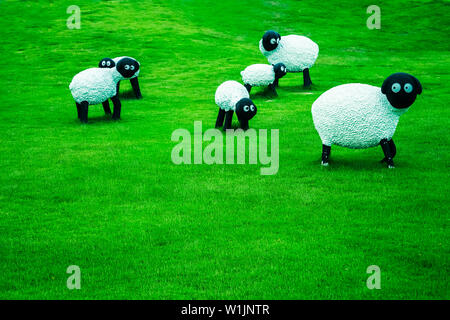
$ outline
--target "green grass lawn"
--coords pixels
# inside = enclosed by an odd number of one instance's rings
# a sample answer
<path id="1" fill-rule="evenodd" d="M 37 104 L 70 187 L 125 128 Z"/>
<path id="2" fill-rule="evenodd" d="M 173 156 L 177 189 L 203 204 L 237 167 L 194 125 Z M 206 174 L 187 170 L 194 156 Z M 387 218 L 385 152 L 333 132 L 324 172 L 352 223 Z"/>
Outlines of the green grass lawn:
<path id="1" fill-rule="evenodd" d="M 0 50 L 2 57 L 0 92 L 0 298 L 7 299 L 442 299 L 449 299 L 449 164 L 450 2 L 446 1 L 303 1 L 221 0 L 193 1 L 0 1 Z M 194 121 L 203 120 L 203 131 L 214 126 L 217 113 L 213 93 L 224 80 L 240 80 L 240 71 L 252 63 L 266 63 L 257 44 L 266 29 L 278 30 L 282 35 L 298 34 L 310 37 L 321 47 L 318 59 L 311 71 L 312 90 L 303 90 L 301 74 L 289 74 L 280 81 L 279 99 L 269 99 L 256 87 L 252 96 L 259 112 L 249 125 L 255 129 L 280 129 L 280 167 L 277 175 L 260 176 L 260 165 L 174 165 L 171 160 L 173 130 L 184 127 L 192 132 Z M 420 79 L 424 91 L 400 121 L 395 136 L 397 146 L 396 169 L 390 170 L 378 162 L 384 156 L 380 148 L 355 150 L 333 147 L 330 168 L 320 167 L 321 142 L 313 124 L 310 111 L 312 103 L 321 93 L 339 84 L 357 82 L 380 86 L 389 74 L 401 71 L 408 72 Z M 114 122 L 104 115 L 101 105 L 89 107 L 89 125 L 80 125 L 68 86 L 75 73 L 96 65 L 102 57 L 133 56 L 141 62 L 140 83 L 144 100 L 134 100 L 128 80 L 121 85 L 122 121 Z M 81 30 L 68 30 L 66 8 L 73 3 L 81 7 Z M 381 7 L 381 30 L 368 30 L 366 8 L 373 3 Z M 368 290 L 366 269 L 370 264 L 381 267 L 381 290 Z M 66 286 L 68 265 L 81 267 L 81 290 L 69 290 Z"/>

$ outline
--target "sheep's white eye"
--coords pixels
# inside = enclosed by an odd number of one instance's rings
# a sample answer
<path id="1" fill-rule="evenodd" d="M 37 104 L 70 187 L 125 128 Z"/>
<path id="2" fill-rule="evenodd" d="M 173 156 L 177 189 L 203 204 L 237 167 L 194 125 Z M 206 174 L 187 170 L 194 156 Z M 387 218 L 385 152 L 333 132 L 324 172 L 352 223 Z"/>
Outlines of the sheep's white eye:
<path id="1" fill-rule="evenodd" d="M 109 66 L 111 65 L 110 61 L 107 61 L 106 65 L 107 63 L 107 66 Z"/>
<path id="2" fill-rule="evenodd" d="M 245 105 L 243 108 L 245 112 L 248 112 L 249 110 L 249 106 Z"/>
<path id="3" fill-rule="evenodd" d="M 273 39 L 270 40 L 271 45 L 272 44 L 274 44 L 278 41 L 277 40 L 273 38 Z"/>
<path id="4" fill-rule="evenodd" d="M 281 42 L 280 41 L 279 37 L 277 40 L 277 43 Z"/>
<path id="5" fill-rule="evenodd" d="M 281 70 L 284 72 L 285 71 L 285 67 L 281 67 Z"/>
<path id="6" fill-rule="evenodd" d="M 131 70 L 135 70 L 135 66 L 133 65 L 131 65 L 130 68 Z"/>
<path id="7" fill-rule="evenodd" d="M 404 86 L 404 89 L 406 93 L 411 93 L 413 89 L 413 87 L 410 83 L 406 83 Z"/>
<path id="8" fill-rule="evenodd" d="M 102 61 L 102 66 L 105 66 L 105 61 Z"/>
<path id="9" fill-rule="evenodd" d="M 130 68 L 130 66 L 128 65 L 126 65 L 124 66 L 125 70 L 129 70 Z"/>
<path id="10" fill-rule="evenodd" d="M 398 93 L 401 89 L 401 85 L 398 83 L 394 83 L 391 88 L 394 93 Z"/>
<path id="11" fill-rule="evenodd" d="M 253 105 L 252 106 L 251 104 L 250 109 L 252 112 L 255 110 L 255 106 Z"/>

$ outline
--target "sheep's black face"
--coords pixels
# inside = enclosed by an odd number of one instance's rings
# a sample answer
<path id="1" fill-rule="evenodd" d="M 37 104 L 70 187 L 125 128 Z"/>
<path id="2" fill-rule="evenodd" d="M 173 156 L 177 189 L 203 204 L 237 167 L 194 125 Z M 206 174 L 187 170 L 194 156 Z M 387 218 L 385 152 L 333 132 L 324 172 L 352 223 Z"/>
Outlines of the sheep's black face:
<path id="1" fill-rule="evenodd" d="M 256 114 L 257 113 L 257 109 L 252 100 L 247 98 L 242 98 L 236 105 L 236 114 L 239 119 L 248 120 L 252 119 Z"/>
<path id="2" fill-rule="evenodd" d="M 401 109 L 407 108 L 413 104 L 416 98 L 422 91 L 422 87 L 418 79 L 411 75 L 406 73 L 396 73 L 389 76 L 384 82 L 381 89 L 382 93 L 385 94 L 388 100 L 392 106 L 396 108 Z"/>
<path id="3" fill-rule="evenodd" d="M 281 39 L 281 35 L 276 32 L 271 30 L 268 31 L 267 30 L 263 36 L 262 41 L 263 46 L 266 51 L 272 51 L 277 48 L 278 45 Z"/>
<path id="4" fill-rule="evenodd" d="M 98 67 L 101 68 L 111 68 L 115 67 L 115 62 L 110 58 L 103 58 L 99 63 Z"/>
<path id="5" fill-rule="evenodd" d="M 287 70 L 286 66 L 282 63 L 280 63 L 273 65 L 273 66 L 276 78 L 279 79 L 286 75 L 287 71 Z"/>
<path id="6" fill-rule="evenodd" d="M 135 74 L 139 69 L 139 64 L 136 60 L 129 58 L 124 58 L 119 61 L 118 61 L 116 69 L 124 78 L 130 78 L 135 75 Z"/>

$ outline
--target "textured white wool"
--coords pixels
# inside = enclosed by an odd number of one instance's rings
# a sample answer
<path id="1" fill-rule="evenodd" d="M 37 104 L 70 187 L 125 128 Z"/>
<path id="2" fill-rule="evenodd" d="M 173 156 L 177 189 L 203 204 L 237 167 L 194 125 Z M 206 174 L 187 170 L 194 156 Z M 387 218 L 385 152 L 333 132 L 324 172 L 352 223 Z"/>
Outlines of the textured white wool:
<path id="1" fill-rule="evenodd" d="M 215 103 L 222 109 L 226 111 L 232 110 L 234 111 L 238 101 L 244 98 L 249 98 L 248 92 L 244 86 L 236 81 L 227 81 L 221 84 L 217 89 L 215 95 Z"/>
<path id="2" fill-rule="evenodd" d="M 330 146 L 334 144 L 355 149 L 372 147 L 378 145 L 382 139 L 386 139 L 390 140 L 394 134 L 399 118 L 408 109 L 397 109 L 391 106 L 385 95 L 381 92 L 381 88 L 364 84 L 355 83 L 351 84 L 346 84 L 335 87 L 322 94 L 312 105 L 312 115 L 315 127 L 319 134 L 323 144 Z"/>
<path id="3" fill-rule="evenodd" d="M 74 76 L 69 86 L 69 88 L 75 101 L 79 103 L 86 101 L 91 105 L 99 104 L 116 95 L 116 86 L 119 79 L 119 73 L 113 68 L 91 68 L 81 72 Z"/>
<path id="4" fill-rule="evenodd" d="M 275 73 L 272 65 L 262 64 L 254 64 L 249 66 L 241 72 L 242 80 L 245 84 L 249 84 L 252 86 L 267 86 L 273 83 L 275 79 Z"/>
<path id="5" fill-rule="evenodd" d="M 288 72 L 300 72 L 307 68 L 311 68 L 314 64 L 318 56 L 319 48 L 317 44 L 307 37 L 295 35 L 290 35 L 286 36 L 282 36 L 277 48 L 272 51 L 266 51 L 263 47 L 261 39 L 259 44 L 260 50 L 268 60 L 270 64 L 284 63 Z"/>
<path id="6" fill-rule="evenodd" d="M 135 60 L 138 64 L 140 66 L 140 63 L 135 59 L 131 57 L 125 56 L 121 56 L 123 57 L 118 57 L 111 59 L 115 62 L 116 66 L 118 62 L 119 61 L 123 58 L 129 58 Z M 140 72 L 140 68 L 139 69 L 136 73 L 136 74 L 129 78 L 126 79 L 130 79 L 138 77 L 138 76 Z M 120 80 L 121 80 L 125 79 L 122 75 Z"/>

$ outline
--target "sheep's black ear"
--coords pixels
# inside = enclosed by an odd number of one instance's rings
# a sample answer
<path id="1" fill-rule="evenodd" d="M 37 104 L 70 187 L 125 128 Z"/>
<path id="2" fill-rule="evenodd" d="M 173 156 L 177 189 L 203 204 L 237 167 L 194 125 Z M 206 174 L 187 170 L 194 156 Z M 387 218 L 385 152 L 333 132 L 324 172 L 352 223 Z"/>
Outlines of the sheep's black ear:
<path id="1" fill-rule="evenodd" d="M 415 82 L 416 93 L 419 95 L 422 93 L 422 86 L 420 82 L 417 78 L 413 77 L 413 78 Z"/>
<path id="2" fill-rule="evenodd" d="M 381 88 L 381 92 L 386 95 L 387 93 L 388 84 L 388 80 L 386 79 L 383 83 Z"/>

